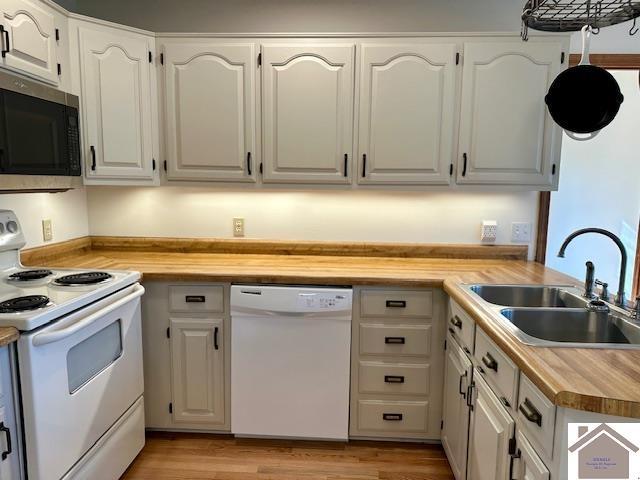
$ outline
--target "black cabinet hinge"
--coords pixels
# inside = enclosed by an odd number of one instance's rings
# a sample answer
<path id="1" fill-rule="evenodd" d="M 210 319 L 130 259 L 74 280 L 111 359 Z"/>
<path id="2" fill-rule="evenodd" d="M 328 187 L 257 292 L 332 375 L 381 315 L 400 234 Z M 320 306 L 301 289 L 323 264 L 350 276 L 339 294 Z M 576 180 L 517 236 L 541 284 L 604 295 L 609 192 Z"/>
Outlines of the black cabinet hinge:
<path id="1" fill-rule="evenodd" d="M 149 63 L 152 63 L 152 53 L 150 50 L 148 53 L 148 57 Z"/>
<path id="2" fill-rule="evenodd" d="M 167 172 L 167 162 L 168 161 L 164 160 L 163 165 L 164 171 Z"/>
<path id="3" fill-rule="evenodd" d="M 262 64 L 262 55 L 260 52 L 258 55 L 257 62 L 258 66 L 261 66 Z"/>
<path id="4" fill-rule="evenodd" d="M 57 65 L 57 72 L 58 76 L 61 76 L 62 71 L 61 69 L 61 65 L 59 62 Z"/>
<path id="5" fill-rule="evenodd" d="M 156 169 L 156 163 L 155 159 L 152 159 L 152 170 L 155 171 Z"/>
<path id="6" fill-rule="evenodd" d="M 441 421 L 440 428 L 442 431 L 444 422 L 442 419 Z"/>
<path id="7" fill-rule="evenodd" d="M 164 65 L 164 54 L 162 53 L 160 53 L 160 64 L 163 65 Z"/>
<path id="8" fill-rule="evenodd" d="M 561 64 L 564 64 L 565 60 L 565 52 L 562 52 L 561 55 Z"/>
<path id="9" fill-rule="evenodd" d="M 556 173 L 556 164 L 554 164 L 556 163 L 552 164 L 552 172 L 551 170 L 552 175 L 555 175 Z"/>
<path id="10" fill-rule="evenodd" d="M 170 327 L 167 327 L 166 332 L 166 334 L 167 338 L 171 338 L 171 334 Z"/>
<path id="11" fill-rule="evenodd" d="M 453 163 L 450 164 L 449 173 L 451 177 L 453 175 L 454 167 Z"/>
<path id="12" fill-rule="evenodd" d="M 262 176 L 263 172 L 263 163 L 261 162 L 259 166 L 259 172 Z"/>
<path id="13" fill-rule="evenodd" d="M 169 413 L 173 413 L 173 407 L 172 403 L 169 403 Z"/>
<path id="14" fill-rule="evenodd" d="M 447 341 L 445 338 L 444 345 L 444 349 L 446 352 L 447 348 Z"/>
<path id="15" fill-rule="evenodd" d="M 460 53 L 458 52 L 456 52 L 456 65 L 459 65 L 460 61 Z"/>
<path id="16" fill-rule="evenodd" d="M 59 30 L 57 27 L 55 30 L 55 40 L 58 41 L 60 40 L 60 35 Z"/>
<path id="17" fill-rule="evenodd" d="M 514 455 L 516 452 L 516 440 L 515 436 L 509 439 L 508 448 L 508 454 L 510 455 Z"/>

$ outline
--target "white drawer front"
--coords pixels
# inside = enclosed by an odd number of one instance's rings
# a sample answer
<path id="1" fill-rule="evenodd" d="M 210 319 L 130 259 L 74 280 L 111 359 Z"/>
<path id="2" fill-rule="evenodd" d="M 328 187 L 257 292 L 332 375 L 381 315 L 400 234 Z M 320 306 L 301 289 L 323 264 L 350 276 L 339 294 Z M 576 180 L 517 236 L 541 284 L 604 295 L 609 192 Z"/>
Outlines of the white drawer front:
<path id="1" fill-rule="evenodd" d="M 395 291 L 393 290 L 386 291 L 376 290 L 362 290 L 360 297 L 360 312 L 363 317 L 418 318 L 431 318 L 433 310 L 433 303 L 432 292 L 427 290 L 408 291 L 400 290 Z"/>
<path id="2" fill-rule="evenodd" d="M 475 323 L 471 317 L 455 302 L 451 300 L 451 313 L 447 325 L 449 330 L 456 337 L 467 354 L 474 354 Z"/>
<path id="3" fill-rule="evenodd" d="M 431 337 L 431 325 L 397 326 L 374 324 L 360 324 L 360 355 L 367 355 L 415 356 L 428 356 L 430 353 Z"/>
<path id="4" fill-rule="evenodd" d="M 425 396 L 429 394 L 430 372 L 428 364 L 396 364 L 379 362 L 361 361 L 359 364 L 359 370 L 358 374 L 359 382 L 359 393 L 366 394 L 386 394 L 419 395 Z"/>
<path id="5" fill-rule="evenodd" d="M 518 368 L 488 337 L 481 329 L 477 329 L 476 336 L 475 356 L 479 365 L 490 385 L 505 406 L 513 411 L 516 401 L 516 397 L 518 381 Z"/>
<path id="6" fill-rule="evenodd" d="M 526 436 L 533 443 L 536 448 L 541 450 L 550 458 L 552 458 L 556 409 L 552 402 L 548 400 L 526 376 L 522 375 L 520 379 L 519 395 L 517 415 L 520 424 L 526 432 Z"/>
<path id="7" fill-rule="evenodd" d="M 416 402 L 403 402 L 368 400 L 360 400 L 358 406 L 358 428 L 362 431 L 393 432 L 404 433 L 421 433 L 427 431 L 428 407 L 428 401 Z"/>
<path id="8" fill-rule="evenodd" d="M 224 307 L 223 286 L 178 285 L 169 287 L 169 303 L 171 312 L 224 312 Z"/>

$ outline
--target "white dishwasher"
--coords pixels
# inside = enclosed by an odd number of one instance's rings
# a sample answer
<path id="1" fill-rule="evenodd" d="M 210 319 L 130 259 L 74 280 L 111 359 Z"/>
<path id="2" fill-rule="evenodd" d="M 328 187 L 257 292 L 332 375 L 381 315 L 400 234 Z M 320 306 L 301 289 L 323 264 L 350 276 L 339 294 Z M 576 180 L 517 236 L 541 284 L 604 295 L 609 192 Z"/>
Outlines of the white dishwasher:
<path id="1" fill-rule="evenodd" d="M 351 318 L 352 314 L 352 290 L 344 288 L 257 286 L 231 286 L 231 430 L 235 435 L 347 440 L 348 436 L 349 410 Z"/>

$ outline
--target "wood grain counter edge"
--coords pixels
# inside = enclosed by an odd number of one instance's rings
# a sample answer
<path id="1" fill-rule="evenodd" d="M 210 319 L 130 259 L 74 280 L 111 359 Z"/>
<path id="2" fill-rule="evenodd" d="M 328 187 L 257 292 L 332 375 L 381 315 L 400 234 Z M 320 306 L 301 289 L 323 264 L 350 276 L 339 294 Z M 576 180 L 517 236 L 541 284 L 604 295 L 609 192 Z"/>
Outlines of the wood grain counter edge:
<path id="1" fill-rule="evenodd" d="M 19 333 L 17 329 L 13 327 L 0 327 L 0 347 L 3 347 L 17 341 L 19 337 Z"/>

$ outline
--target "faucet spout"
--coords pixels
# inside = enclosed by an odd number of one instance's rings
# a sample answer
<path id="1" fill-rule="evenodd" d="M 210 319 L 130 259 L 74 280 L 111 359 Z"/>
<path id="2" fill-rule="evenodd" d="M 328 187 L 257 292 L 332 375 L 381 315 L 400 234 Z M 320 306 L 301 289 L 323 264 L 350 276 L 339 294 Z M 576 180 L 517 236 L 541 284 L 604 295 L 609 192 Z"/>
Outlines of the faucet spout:
<path id="1" fill-rule="evenodd" d="M 625 307 L 625 293 L 624 291 L 626 279 L 627 257 L 627 253 L 623 243 L 618 236 L 607 230 L 593 227 L 589 228 L 579 229 L 572 233 L 566 238 L 561 246 L 557 256 L 561 258 L 565 258 L 565 251 L 567 247 L 572 240 L 581 235 L 588 233 L 596 233 L 608 237 L 616 244 L 620 251 L 621 256 L 619 282 L 618 287 L 618 292 L 615 300 L 616 306 Z"/>

